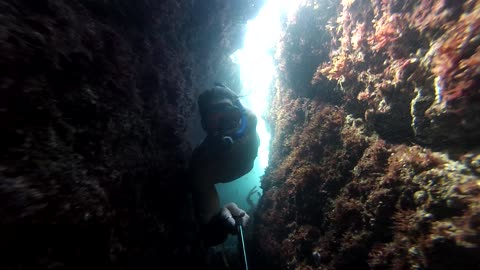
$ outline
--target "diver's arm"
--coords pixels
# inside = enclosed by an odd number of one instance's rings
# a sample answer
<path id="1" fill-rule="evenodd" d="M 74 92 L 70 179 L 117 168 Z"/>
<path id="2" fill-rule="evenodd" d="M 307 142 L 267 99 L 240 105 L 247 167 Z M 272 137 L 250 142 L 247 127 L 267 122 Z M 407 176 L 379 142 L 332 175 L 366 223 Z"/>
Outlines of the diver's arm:
<path id="1" fill-rule="evenodd" d="M 228 225 L 223 212 L 220 207 L 218 194 L 214 185 L 208 184 L 207 185 L 197 182 L 197 184 L 193 186 L 193 191 L 192 191 L 195 215 L 200 224 L 200 236 L 203 242 L 206 247 L 213 246 L 223 243 L 226 239 L 229 233 L 232 233 Z M 198 177 L 196 181 L 202 181 Z"/>
<path id="2" fill-rule="evenodd" d="M 248 122 L 249 120 L 248 126 L 249 132 L 256 132 L 256 128 L 258 120 L 257 121 L 257 116 L 250 110 L 249 109 L 245 109 L 245 113 L 247 114 Z"/>
<path id="3" fill-rule="evenodd" d="M 198 219 L 202 224 L 206 224 L 210 222 L 211 218 L 217 213 L 220 208 L 218 194 L 216 189 L 214 185 L 210 185 L 198 186 L 194 187 L 192 193 L 195 210 L 196 215 Z"/>
<path id="4" fill-rule="evenodd" d="M 220 209 L 218 193 L 214 185 L 209 183 L 200 169 L 197 169 L 203 165 L 198 159 L 200 157 L 198 152 L 194 152 L 192 156 L 192 161 L 190 173 L 191 181 L 191 187 L 194 211 L 196 219 L 198 220 L 200 230 L 199 235 L 206 247 L 217 245 L 225 241 L 229 231 L 226 230 L 222 220 L 218 214 Z"/>

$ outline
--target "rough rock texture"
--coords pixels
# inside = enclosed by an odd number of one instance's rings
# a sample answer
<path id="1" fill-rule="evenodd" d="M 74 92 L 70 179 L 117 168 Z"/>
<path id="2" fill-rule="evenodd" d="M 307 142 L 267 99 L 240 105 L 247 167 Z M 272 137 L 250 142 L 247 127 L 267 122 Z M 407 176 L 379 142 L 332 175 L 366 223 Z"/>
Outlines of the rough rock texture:
<path id="1" fill-rule="evenodd" d="M 279 75 L 275 88 L 270 116 L 274 132 L 269 166 L 262 183 L 264 193 L 256 213 L 253 237 L 250 243 L 256 266 L 265 269 L 480 269 L 480 186 L 479 161 L 480 109 L 479 72 L 480 0 L 457 1 L 425 0 L 417 1 L 361 0 L 323 1 L 309 0 L 301 7 L 296 15 L 288 20 L 286 30 L 277 52 Z"/>
<path id="2" fill-rule="evenodd" d="M 0 2 L 0 64 L 1 68 L 0 91 L 0 217 L 0 269 L 160 269 L 163 265 L 196 263 L 192 249 L 195 230 L 183 176 L 191 150 L 186 137 L 186 132 L 199 90 L 218 80 L 230 80 L 228 55 L 241 44 L 242 23 L 256 12 L 258 1 L 138 1 L 44 0 L 40 1 L 6 0 Z"/>

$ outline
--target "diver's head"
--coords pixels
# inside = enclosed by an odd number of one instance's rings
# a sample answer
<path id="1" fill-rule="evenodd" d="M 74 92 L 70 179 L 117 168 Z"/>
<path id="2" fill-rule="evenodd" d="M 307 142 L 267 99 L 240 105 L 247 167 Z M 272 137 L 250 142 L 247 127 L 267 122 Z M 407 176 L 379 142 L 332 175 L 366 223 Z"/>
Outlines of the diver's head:
<path id="1" fill-rule="evenodd" d="M 238 96 L 231 90 L 227 87 L 222 85 L 216 85 L 214 88 L 207 90 L 200 95 L 198 99 L 199 111 L 200 111 L 202 127 L 209 134 L 220 134 L 229 130 L 233 129 L 238 126 L 242 115 L 241 106 Z"/>

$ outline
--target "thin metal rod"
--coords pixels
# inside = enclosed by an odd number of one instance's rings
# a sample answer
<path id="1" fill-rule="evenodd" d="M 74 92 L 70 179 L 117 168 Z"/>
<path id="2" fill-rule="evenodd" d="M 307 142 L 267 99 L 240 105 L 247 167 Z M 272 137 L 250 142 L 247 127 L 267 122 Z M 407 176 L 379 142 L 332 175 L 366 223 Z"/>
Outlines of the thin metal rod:
<path id="1" fill-rule="evenodd" d="M 239 243 L 238 244 L 239 248 L 239 252 L 242 257 L 241 259 L 242 263 L 242 269 L 248 270 L 248 265 L 246 252 L 245 247 L 244 236 L 243 229 L 242 225 L 238 224 L 237 227 L 237 235 Z"/>

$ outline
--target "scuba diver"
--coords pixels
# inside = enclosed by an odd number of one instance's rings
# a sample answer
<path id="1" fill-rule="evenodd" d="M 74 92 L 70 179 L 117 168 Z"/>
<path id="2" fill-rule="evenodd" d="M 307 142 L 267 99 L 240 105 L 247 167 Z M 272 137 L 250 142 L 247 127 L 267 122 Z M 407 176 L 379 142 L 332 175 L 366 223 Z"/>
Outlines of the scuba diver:
<path id="1" fill-rule="evenodd" d="M 249 219 L 248 214 L 234 203 L 229 203 L 220 208 L 219 199 L 215 184 L 230 182 L 246 174 L 252 169 L 258 152 L 259 142 L 259 137 L 256 131 L 257 119 L 253 113 L 242 106 L 238 96 L 229 88 L 220 84 L 216 84 L 213 88 L 205 91 L 199 96 L 198 101 L 202 127 L 208 135 L 194 151 L 190 163 L 190 174 L 193 199 L 196 216 L 200 223 L 203 242 L 206 247 L 217 245 L 223 243 L 229 234 L 236 234 L 236 225 L 246 226 Z"/>

